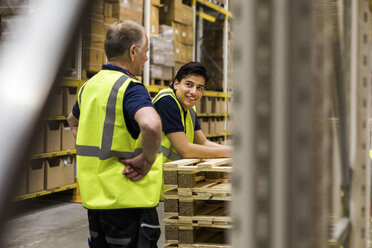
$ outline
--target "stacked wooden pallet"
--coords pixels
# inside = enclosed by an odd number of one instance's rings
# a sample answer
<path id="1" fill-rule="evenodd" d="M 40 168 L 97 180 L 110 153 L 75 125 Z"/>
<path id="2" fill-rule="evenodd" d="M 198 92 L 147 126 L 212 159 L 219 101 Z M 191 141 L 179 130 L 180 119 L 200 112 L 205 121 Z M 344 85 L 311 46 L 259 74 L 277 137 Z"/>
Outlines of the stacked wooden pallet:
<path id="1" fill-rule="evenodd" d="M 230 246 L 227 242 L 227 233 L 231 228 L 232 224 L 231 216 L 229 212 L 229 205 L 231 201 L 231 187 L 230 178 L 232 167 L 232 158 L 224 158 L 222 159 L 183 159 L 164 164 L 164 183 L 167 190 L 164 195 L 165 227 L 165 239 L 168 247 L 212 247 L 225 248 Z"/>

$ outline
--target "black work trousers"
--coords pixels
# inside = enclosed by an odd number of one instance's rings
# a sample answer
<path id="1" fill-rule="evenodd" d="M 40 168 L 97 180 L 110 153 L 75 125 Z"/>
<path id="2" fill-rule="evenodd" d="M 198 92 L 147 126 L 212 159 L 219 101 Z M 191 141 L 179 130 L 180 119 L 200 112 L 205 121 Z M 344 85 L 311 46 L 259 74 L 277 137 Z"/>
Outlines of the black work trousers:
<path id="1" fill-rule="evenodd" d="M 157 248 L 157 242 L 160 236 L 160 227 L 156 207 L 152 208 L 139 208 L 131 209 L 109 210 L 92 210 L 88 209 L 88 215 L 91 244 L 90 248 Z"/>

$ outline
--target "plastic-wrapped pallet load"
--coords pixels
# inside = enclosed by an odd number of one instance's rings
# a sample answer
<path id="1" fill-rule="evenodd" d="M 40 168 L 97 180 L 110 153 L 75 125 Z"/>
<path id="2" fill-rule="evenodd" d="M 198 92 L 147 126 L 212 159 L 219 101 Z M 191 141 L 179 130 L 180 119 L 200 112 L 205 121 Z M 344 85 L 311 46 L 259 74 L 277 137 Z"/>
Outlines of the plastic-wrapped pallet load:
<path id="1" fill-rule="evenodd" d="M 152 78 L 156 78 L 168 80 L 171 80 L 173 76 L 174 56 L 174 47 L 173 40 L 174 42 L 173 28 L 162 24 L 159 28 L 159 35 L 150 36 L 151 42 L 150 41 L 151 47 L 151 54 L 150 59 L 151 57 L 150 73 Z"/>

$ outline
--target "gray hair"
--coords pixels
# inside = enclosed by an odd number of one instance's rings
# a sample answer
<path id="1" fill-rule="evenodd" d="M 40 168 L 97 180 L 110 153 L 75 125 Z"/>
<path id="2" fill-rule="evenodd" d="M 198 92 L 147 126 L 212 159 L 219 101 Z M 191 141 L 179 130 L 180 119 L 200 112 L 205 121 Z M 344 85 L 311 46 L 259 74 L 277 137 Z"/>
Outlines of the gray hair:
<path id="1" fill-rule="evenodd" d="M 110 60 L 116 57 L 120 57 L 124 55 L 129 49 L 134 44 L 137 48 L 139 50 L 143 48 L 145 44 L 145 31 L 144 27 L 133 21 L 128 20 L 122 21 L 124 20 L 119 20 L 110 26 L 106 34 L 106 37 L 104 43 L 105 52 L 108 60 Z"/>

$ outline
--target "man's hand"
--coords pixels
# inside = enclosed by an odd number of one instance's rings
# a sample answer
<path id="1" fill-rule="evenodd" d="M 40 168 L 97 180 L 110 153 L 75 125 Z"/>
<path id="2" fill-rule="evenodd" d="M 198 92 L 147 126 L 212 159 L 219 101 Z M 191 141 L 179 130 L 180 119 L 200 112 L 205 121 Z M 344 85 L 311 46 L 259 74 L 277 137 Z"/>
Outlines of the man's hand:
<path id="1" fill-rule="evenodd" d="M 122 174 L 126 176 L 131 180 L 133 181 L 137 181 L 143 178 L 150 170 L 152 166 L 153 162 L 151 162 L 147 161 L 143 153 L 141 153 L 141 154 L 133 158 L 129 159 L 119 159 L 120 162 L 126 165 L 125 169 L 123 170 Z"/>

